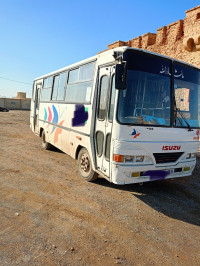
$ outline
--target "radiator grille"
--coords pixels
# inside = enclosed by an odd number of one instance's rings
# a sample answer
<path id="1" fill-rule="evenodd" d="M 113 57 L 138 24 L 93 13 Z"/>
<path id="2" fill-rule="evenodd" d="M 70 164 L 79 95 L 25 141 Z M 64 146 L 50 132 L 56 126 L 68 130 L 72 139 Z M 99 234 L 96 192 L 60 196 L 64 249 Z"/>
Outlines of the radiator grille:
<path id="1" fill-rule="evenodd" d="M 184 152 L 174 152 L 172 153 L 155 153 L 153 154 L 157 164 L 167 163 L 176 162 L 180 157 L 183 153 Z"/>

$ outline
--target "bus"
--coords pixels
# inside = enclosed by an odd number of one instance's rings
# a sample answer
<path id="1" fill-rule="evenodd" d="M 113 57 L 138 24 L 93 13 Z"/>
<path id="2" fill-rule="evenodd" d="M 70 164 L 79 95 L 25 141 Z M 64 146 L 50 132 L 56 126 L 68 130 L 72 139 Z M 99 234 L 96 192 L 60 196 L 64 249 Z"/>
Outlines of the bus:
<path id="1" fill-rule="evenodd" d="M 200 70 L 193 66 L 177 60 L 148 51 L 124 46 L 105 51 L 97 55 L 35 79 L 33 85 L 30 120 L 30 126 L 32 131 L 41 138 L 42 146 L 45 150 L 54 146 L 78 161 L 78 173 L 87 181 L 93 181 L 98 177 L 102 177 L 115 184 L 127 184 L 181 177 L 191 175 L 196 163 L 196 155 L 199 145 L 199 127 L 200 113 L 199 102 Z"/>

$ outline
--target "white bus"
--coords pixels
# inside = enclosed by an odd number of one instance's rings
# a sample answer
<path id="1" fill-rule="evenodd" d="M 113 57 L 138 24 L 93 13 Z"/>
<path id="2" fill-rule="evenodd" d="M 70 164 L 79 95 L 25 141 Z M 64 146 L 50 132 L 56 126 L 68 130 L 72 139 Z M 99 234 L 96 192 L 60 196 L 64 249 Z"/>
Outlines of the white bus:
<path id="1" fill-rule="evenodd" d="M 30 122 L 32 131 L 42 139 L 42 147 L 47 150 L 53 145 L 78 161 L 78 169 L 81 176 L 87 181 L 91 181 L 100 176 L 116 184 L 127 184 L 187 176 L 191 175 L 196 163 L 196 155 L 199 144 L 199 125 L 200 113 L 199 102 L 200 70 L 192 66 L 173 59 L 143 50 L 126 47 L 121 47 L 103 52 L 93 57 L 40 77 L 34 80 L 32 97 Z"/>

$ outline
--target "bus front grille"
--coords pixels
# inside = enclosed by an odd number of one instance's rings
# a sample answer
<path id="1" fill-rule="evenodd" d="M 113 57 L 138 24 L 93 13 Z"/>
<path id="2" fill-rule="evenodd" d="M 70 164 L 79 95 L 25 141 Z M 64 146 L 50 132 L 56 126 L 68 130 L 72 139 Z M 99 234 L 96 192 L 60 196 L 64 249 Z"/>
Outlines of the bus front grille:
<path id="1" fill-rule="evenodd" d="M 156 164 L 168 163 L 175 162 L 178 160 L 183 153 L 184 152 L 175 152 L 171 153 L 155 153 L 153 154 L 156 161 Z"/>

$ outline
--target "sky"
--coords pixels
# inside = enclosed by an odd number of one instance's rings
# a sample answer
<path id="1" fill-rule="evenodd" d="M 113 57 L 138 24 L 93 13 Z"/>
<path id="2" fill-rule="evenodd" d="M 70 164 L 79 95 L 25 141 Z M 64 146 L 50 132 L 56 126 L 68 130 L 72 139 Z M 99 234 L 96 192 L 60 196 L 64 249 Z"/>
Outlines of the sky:
<path id="1" fill-rule="evenodd" d="M 106 49 L 107 45 L 119 40 L 126 41 L 149 32 L 156 33 L 157 29 L 176 21 L 185 18 L 185 11 L 190 9 L 200 4 L 200 1 L 194 0 L 157 1 L 155 0 L 103 0 L 99 1 L 89 0 L 47 0 L 0 0 L 0 97 L 15 97 L 18 92 L 27 92 L 27 97 L 31 97 L 32 83 L 35 78 L 84 59 L 94 55 L 101 51 Z"/>

